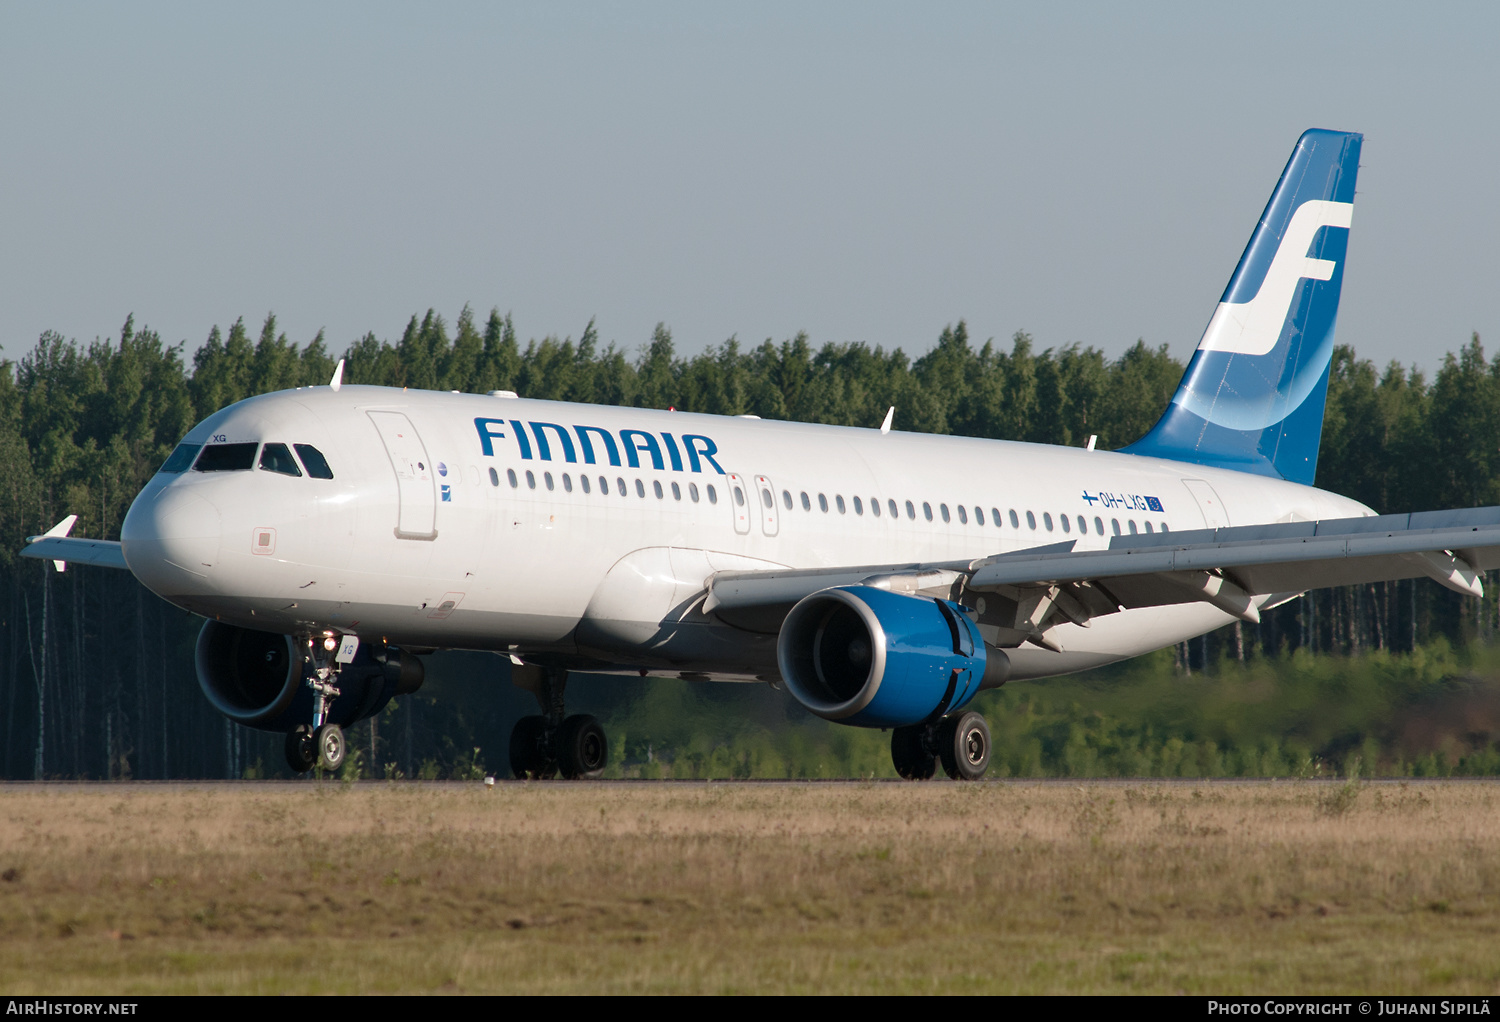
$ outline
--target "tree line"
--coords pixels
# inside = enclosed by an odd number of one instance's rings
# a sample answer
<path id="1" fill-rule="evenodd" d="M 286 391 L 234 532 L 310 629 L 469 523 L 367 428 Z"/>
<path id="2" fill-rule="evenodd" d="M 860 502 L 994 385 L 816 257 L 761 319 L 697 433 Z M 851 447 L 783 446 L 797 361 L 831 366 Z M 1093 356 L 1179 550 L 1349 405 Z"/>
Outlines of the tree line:
<path id="1" fill-rule="evenodd" d="M 279 743 L 218 719 L 198 693 L 191 654 L 199 622 L 147 593 L 128 573 L 82 567 L 59 575 L 17 555 L 25 540 L 72 512 L 80 515 L 74 534 L 115 539 L 133 497 L 192 424 L 244 396 L 327 382 L 341 356 L 347 382 L 466 392 L 513 390 L 527 397 L 874 427 L 895 404 L 897 429 L 1074 445 L 1096 435 L 1101 448 L 1119 448 L 1144 435 L 1167 405 L 1184 369 L 1165 349 L 1137 342 L 1116 359 L 1079 344 L 1041 348 L 1025 333 L 976 345 L 961 320 L 919 358 L 860 343 L 814 343 L 805 335 L 748 346 L 733 338 L 691 356 L 679 355 L 665 325 L 635 352 L 601 342 L 593 321 L 577 337 L 519 341 L 511 317 L 493 310 L 482 321 L 466 306 L 451 324 L 433 311 L 412 318 L 395 342 L 367 334 L 336 355 L 321 332 L 305 345 L 293 342 L 268 315 L 256 334 L 239 319 L 225 332 L 216 326 L 192 354 L 127 318 L 117 338 L 80 343 L 48 331 L 21 359 L 0 361 L 0 688 L 0 775 L 7 777 L 219 777 L 280 770 Z M 1500 503 L 1500 359 L 1488 360 L 1476 334 L 1431 375 L 1394 363 L 1380 369 L 1344 345 L 1334 352 L 1317 483 L 1387 512 Z M 1316 654 L 1417 651 L 1438 639 L 1460 647 L 1494 635 L 1497 601 L 1465 601 L 1427 581 L 1329 590 L 1270 612 L 1256 628 L 1233 626 L 1172 652 L 1174 677 L 1198 677 L 1221 662 Z M 473 687 L 454 684 L 441 701 L 428 690 L 391 708 L 364 736 L 364 768 L 410 775 L 472 771 L 480 757 L 504 763 L 503 730 L 490 707 L 471 705 Z M 601 710 L 626 697 L 600 685 Z"/>

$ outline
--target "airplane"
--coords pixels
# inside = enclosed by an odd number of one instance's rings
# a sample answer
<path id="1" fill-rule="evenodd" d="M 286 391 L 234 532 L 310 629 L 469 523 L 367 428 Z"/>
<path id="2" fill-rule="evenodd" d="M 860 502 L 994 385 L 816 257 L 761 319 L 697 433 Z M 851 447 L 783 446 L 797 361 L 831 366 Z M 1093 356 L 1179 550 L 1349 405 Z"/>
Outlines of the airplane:
<path id="1" fill-rule="evenodd" d="M 606 734 L 594 716 L 566 712 L 569 672 L 768 682 L 830 722 L 890 730 L 893 765 L 903 778 L 982 778 L 991 758 L 990 730 L 970 702 L 986 688 L 1118 662 L 1261 614 L 1314 588 L 1423 576 L 1479 597 L 1482 571 L 1500 565 L 1500 507 L 1386 516 L 1313 484 L 1362 142 L 1360 133 L 1309 130 L 1300 137 L 1167 409 L 1149 434 L 1118 452 L 894 431 L 891 414 L 875 429 L 522 399 L 513 392 L 445 393 L 343 384 L 341 362 L 329 385 L 264 394 L 232 404 L 193 427 L 135 499 L 116 542 L 69 537 L 73 516 L 28 543 L 25 556 L 127 569 L 157 596 L 204 618 L 194 658 L 202 693 L 219 712 L 244 726 L 283 733 L 292 770 L 337 769 L 344 759 L 344 729 L 422 684 L 422 655 L 438 649 L 488 650 L 510 659 L 512 680 L 535 695 L 541 712 L 516 722 L 509 759 L 516 777 L 595 778 L 608 763 Z"/>

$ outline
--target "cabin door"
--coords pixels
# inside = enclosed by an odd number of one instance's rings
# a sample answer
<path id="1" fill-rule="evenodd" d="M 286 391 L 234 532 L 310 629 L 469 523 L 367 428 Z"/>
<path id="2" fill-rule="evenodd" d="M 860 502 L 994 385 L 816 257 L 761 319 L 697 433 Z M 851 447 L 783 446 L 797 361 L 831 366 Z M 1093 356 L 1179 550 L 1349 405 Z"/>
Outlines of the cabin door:
<path id="1" fill-rule="evenodd" d="M 1230 522 L 1227 513 L 1219 496 L 1209 483 L 1203 480 L 1191 479 L 1183 479 L 1184 484 L 1194 498 L 1203 516 L 1206 527 L 1215 529 L 1228 526 Z"/>
<path id="2" fill-rule="evenodd" d="M 397 480 L 399 497 L 399 508 L 395 534 L 399 539 L 432 540 L 436 538 L 435 517 L 436 505 L 435 474 L 421 438 L 406 415 L 392 411 L 368 411 L 369 415 L 384 443 Z"/>

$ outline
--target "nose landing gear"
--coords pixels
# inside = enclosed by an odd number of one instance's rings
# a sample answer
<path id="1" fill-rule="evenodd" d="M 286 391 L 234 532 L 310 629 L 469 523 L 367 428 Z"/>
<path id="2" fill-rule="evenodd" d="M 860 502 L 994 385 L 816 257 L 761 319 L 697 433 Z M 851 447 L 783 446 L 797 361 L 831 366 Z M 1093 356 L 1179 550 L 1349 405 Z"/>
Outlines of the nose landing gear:
<path id="1" fill-rule="evenodd" d="M 337 724 L 325 721 L 332 700 L 342 693 L 335 683 L 341 666 L 336 662 L 330 663 L 331 648 L 322 648 L 314 638 L 309 637 L 304 640 L 305 651 L 304 663 L 308 670 L 304 683 L 314 693 L 312 725 L 299 725 L 287 734 L 285 746 L 286 761 L 295 773 L 304 773 L 316 766 L 327 772 L 337 771 L 343 764 L 347 749 L 342 730 Z"/>
<path id="2" fill-rule="evenodd" d="M 595 717 L 582 714 L 566 716 L 563 697 L 567 674 L 566 670 L 549 668 L 543 671 L 533 691 L 545 714 L 521 717 L 511 733 L 509 758 L 513 776 L 525 779 L 547 779 L 560 775 L 567 779 L 589 779 L 599 777 L 608 762 L 607 736 Z"/>

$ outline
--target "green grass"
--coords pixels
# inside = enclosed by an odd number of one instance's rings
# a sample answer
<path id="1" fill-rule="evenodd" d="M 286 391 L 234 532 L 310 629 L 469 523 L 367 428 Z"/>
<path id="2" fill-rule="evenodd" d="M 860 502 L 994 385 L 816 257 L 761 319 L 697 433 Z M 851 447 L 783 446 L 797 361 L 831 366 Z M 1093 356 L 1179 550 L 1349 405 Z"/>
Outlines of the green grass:
<path id="1" fill-rule="evenodd" d="M 9 994 L 217 992 L 1277 992 L 1496 993 L 1500 977 L 1500 784 L 1289 782 L 1238 785 L 806 784 L 369 784 L 0 786 L 0 989 Z"/>

